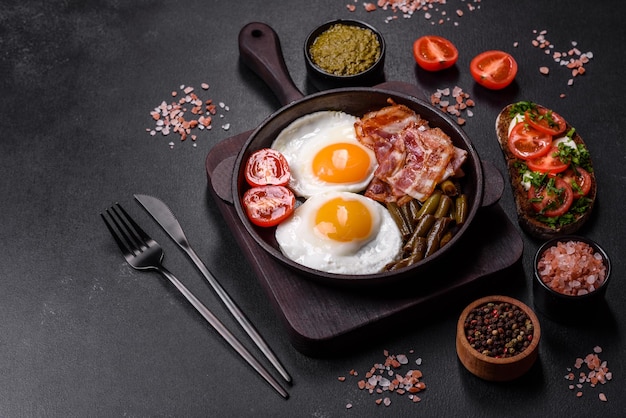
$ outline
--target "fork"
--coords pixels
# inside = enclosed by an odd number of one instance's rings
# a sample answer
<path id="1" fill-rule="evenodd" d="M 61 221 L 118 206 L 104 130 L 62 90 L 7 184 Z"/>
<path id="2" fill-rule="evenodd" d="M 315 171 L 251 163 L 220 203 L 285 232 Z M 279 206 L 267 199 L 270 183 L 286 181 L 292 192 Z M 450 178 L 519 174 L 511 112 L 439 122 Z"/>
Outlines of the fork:
<path id="1" fill-rule="evenodd" d="M 285 399 L 289 397 L 288 393 L 264 367 L 209 309 L 205 306 L 168 270 L 163 266 L 162 261 L 164 253 L 160 245 L 146 234 L 124 209 L 117 203 L 100 214 L 108 229 L 117 243 L 129 265 L 138 270 L 153 270 L 158 272 L 172 283 L 205 319 L 250 366 L 258 373 Z"/>

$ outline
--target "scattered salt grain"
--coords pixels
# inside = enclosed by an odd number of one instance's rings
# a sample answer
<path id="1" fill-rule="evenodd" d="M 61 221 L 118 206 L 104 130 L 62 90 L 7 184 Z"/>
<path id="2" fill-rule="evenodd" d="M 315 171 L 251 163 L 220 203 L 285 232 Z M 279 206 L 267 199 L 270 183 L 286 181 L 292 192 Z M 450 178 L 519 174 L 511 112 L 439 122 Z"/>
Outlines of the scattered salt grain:
<path id="1" fill-rule="evenodd" d="M 561 67 L 564 67 L 570 70 L 572 77 L 567 82 L 568 87 L 574 85 L 574 78 L 585 74 L 586 70 L 585 66 L 593 57 L 593 52 L 583 52 L 577 47 L 578 43 L 575 41 L 570 42 L 571 47 L 566 51 L 562 51 L 556 50 L 555 46 L 546 38 L 547 30 L 538 31 L 534 29 L 535 38 L 531 42 L 532 46 L 543 50 L 545 54 L 550 55 L 554 61 Z M 546 74 L 540 69 L 541 74 Z M 563 94 L 561 98 L 565 97 Z"/>
<path id="2" fill-rule="evenodd" d="M 363 9 L 367 12 L 375 12 L 376 10 L 391 11 L 392 15 L 385 17 L 384 21 L 388 23 L 401 17 L 405 19 L 410 19 L 419 12 L 427 20 L 433 19 L 433 13 L 438 13 L 441 18 L 431 21 L 431 25 L 437 24 L 441 25 L 447 22 L 452 22 L 455 26 L 459 26 L 459 21 L 450 19 L 448 12 L 455 14 L 458 19 L 465 15 L 465 11 L 459 8 L 453 9 L 451 5 L 449 10 L 446 8 L 450 0 L 377 0 L 377 2 L 366 2 L 362 3 Z M 468 12 L 472 12 L 480 8 L 481 0 L 468 0 L 458 2 L 464 4 Z M 355 12 L 357 7 L 353 4 L 346 4 L 347 11 Z"/>
<path id="3" fill-rule="evenodd" d="M 409 364 L 409 358 L 404 354 L 393 355 L 384 349 L 385 363 L 375 363 L 365 374 L 365 378 L 357 381 L 357 387 L 371 394 L 395 393 L 401 396 L 407 393 L 410 400 L 418 403 L 421 399 L 414 394 L 424 391 L 427 385 L 421 380 L 423 376 L 421 371 L 417 369 L 408 370 L 404 375 L 401 370 L 405 365 Z M 391 399 L 388 397 L 380 397 L 375 400 L 376 405 L 383 404 L 388 407 L 391 403 Z M 351 370 L 348 375 L 353 376 L 358 376 L 357 371 Z M 419 357 L 415 363 L 419 365 L 423 362 Z M 337 379 L 342 382 L 345 381 L 345 377 L 341 376 Z M 389 378 L 385 377 L 387 374 Z"/>
<path id="4" fill-rule="evenodd" d="M 577 398 L 583 397 L 583 390 L 586 385 L 593 389 L 599 384 L 604 385 L 613 378 L 611 370 L 609 372 L 607 361 L 602 361 L 598 355 L 603 349 L 599 346 L 595 346 L 592 353 L 587 354 L 584 358 L 580 357 L 576 359 L 573 368 L 568 368 L 568 372 L 565 376 L 565 379 L 571 382 L 577 380 L 576 384 L 571 383 L 567 385 L 569 390 L 579 389 L 576 393 Z M 599 399 L 605 403 L 607 400 L 606 395 L 600 392 Z M 576 369 L 576 374 L 571 370 Z"/>
<path id="5" fill-rule="evenodd" d="M 195 128 L 201 131 L 212 129 L 212 116 L 217 114 L 216 106 L 211 99 L 201 99 L 195 91 L 194 87 L 181 84 L 178 91 L 171 91 L 171 97 L 177 97 L 181 92 L 185 96 L 168 103 L 162 100 L 161 104 L 153 109 L 150 113 L 156 127 L 145 129 L 152 137 L 159 133 L 163 136 L 174 134 L 178 135 L 181 141 L 191 138 L 194 143 L 198 137 L 194 132 Z M 226 111 L 230 110 L 228 106 L 221 101 L 218 106 Z M 202 90 L 208 90 L 209 86 L 208 83 L 201 83 Z M 225 130 L 230 129 L 230 124 L 227 123 L 221 126 Z M 174 144 L 170 141 L 169 145 L 172 149 Z M 224 115 L 221 114 L 218 116 L 223 119 Z"/>
<path id="6" fill-rule="evenodd" d="M 464 92 L 459 86 L 455 86 L 453 89 L 447 88 L 436 90 L 430 97 L 430 101 L 432 105 L 438 107 L 445 112 L 452 116 L 456 117 L 457 124 L 463 126 L 466 122 L 466 118 L 462 116 L 473 117 L 473 113 L 469 108 L 475 105 L 474 101 L 470 97 L 469 93 Z"/>

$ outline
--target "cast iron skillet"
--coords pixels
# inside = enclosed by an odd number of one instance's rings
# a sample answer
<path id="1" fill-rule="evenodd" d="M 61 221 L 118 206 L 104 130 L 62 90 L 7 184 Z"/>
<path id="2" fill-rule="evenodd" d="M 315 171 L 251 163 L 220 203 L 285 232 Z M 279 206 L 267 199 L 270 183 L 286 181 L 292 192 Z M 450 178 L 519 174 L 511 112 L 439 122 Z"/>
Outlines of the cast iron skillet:
<path id="1" fill-rule="evenodd" d="M 234 205 L 238 216 L 247 231 L 261 247 L 276 259 L 299 272 L 305 277 L 329 284 L 344 285 L 365 285 L 386 283 L 420 274 L 440 260 L 456 245 L 470 225 L 480 207 L 493 203 L 499 199 L 499 193 L 486 192 L 482 166 L 479 157 L 470 140 L 454 121 L 430 104 L 415 97 L 387 90 L 365 87 L 341 88 L 317 93 L 304 97 L 294 84 L 288 73 L 282 54 L 278 37 L 272 28 L 262 23 L 253 22 L 243 27 L 239 35 L 239 47 L 241 60 L 266 82 L 284 106 L 265 120 L 250 136 L 236 157 L 231 187 Z M 387 106 L 389 99 L 413 109 L 430 123 L 430 127 L 439 127 L 450 136 L 455 146 L 468 150 L 467 159 L 463 167 L 465 174 L 462 184 L 463 191 L 468 195 L 469 209 L 467 221 L 447 245 L 422 261 L 395 271 L 363 275 L 348 275 L 328 273 L 306 267 L 294 262 L 282 254 L 274 237 L 275 228 L 263 228 L 255 226 L 248 220 L 240 198 L 248 187 L 244 175 L 245 164 L 250 155 L 256 150 L 270 146 L 277 135 L 290 123 L 301 116 L 322 110 L 338 110 L 357 116 Z M 485 201 L 483 195 L 492 196 Z"/>

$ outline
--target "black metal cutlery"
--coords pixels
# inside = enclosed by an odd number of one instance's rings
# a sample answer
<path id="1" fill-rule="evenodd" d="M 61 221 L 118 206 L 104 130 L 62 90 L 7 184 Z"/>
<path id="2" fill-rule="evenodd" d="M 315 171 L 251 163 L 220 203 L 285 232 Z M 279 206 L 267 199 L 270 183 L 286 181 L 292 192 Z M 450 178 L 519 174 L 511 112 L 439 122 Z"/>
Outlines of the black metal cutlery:
<path id="1" fill-rule="evenodd" d="M 288 393 L 265 368 L 230 331 L 226 328 L 218 318 L 205 306 L 170 272 L 162 265 L 163 250 L 157 242 L 148 236 L 120 205 L 116 204 L 101 214 L 102 218 L 111 234 L 117 243 L 129 265 L 138 270 L 151 270 L 159 272 L 173 284 L 219 334 L 285 399 L 289 397 Z"/>

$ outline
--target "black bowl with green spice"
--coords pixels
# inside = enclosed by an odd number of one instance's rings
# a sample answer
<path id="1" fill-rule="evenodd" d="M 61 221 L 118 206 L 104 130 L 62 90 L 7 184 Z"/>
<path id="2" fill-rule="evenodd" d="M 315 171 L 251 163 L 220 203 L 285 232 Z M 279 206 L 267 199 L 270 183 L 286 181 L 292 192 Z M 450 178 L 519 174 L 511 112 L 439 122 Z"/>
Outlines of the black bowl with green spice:
<path id="1" fill-rule="evenodd" d="M 368 87 L 384 81 L 385 41 L 380 32 L 370 25 L 360 21 L 339 19 L 328 22 L 318 27 L 310 33 L 305 42 L 304 53 L 308 77 L 315 87 L 321 90 L 336 88 L 361 86 Z"/>

